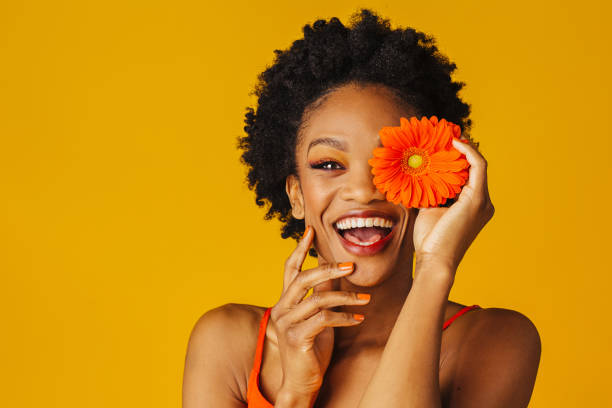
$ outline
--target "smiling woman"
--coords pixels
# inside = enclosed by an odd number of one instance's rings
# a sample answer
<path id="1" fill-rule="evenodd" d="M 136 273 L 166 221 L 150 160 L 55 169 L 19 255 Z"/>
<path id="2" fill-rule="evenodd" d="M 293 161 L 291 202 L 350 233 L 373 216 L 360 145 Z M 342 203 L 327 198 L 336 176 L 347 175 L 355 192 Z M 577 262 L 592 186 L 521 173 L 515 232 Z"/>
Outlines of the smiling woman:
<path id="1" fill-rule="evenodd" d="M 286 257 L 282 292 L 277 303 L 270 307 L 230 303 L 206 312 L 196 323 L 189 342 L 184 375 L 183 398 L 184 408 L 219 407 L 526 407 L 531 396 L 540 358 L 540 338 L 532 322 L 518 311 L 459 304 L 448 299 L 458 265 L 471 243 L 495 213 L 487 188 L 487 163 L 469 136 L 469 106 L 456 95 L 464 84 L 451 81 L 455 65 L 439 53 L 432 38 L 411 28 L 391 30 L 388 22 L 365 8 L 353 16 L 352 24 L 347 28 L 336 18 L 304 26 L 304 38 L 295 41 L 288 51 L 276 50 L 276 62 L 262 73 L 257 87 L 258 109 L 247 108 L 245 135 L 240 141 L 243 163 L 249 167 L 248 184 L 255 191 L 257 205 L 268 205 L 266 219 L 277 217 L 283 224 L 281 236 L 299 241 L 294 251 Z M 375 148 L 381 147 L 380 128 L 398 125 L 401 117 L 438 115 L 460 126 L 467 143 L 452 142 L 470 164 L 468 180 L 457 197 L 438 207 L 412 208 L 389 201 L 375 186 L 369 161 Z M 301 269 L 308 252 L 319 260 L 316 269 Z"/>

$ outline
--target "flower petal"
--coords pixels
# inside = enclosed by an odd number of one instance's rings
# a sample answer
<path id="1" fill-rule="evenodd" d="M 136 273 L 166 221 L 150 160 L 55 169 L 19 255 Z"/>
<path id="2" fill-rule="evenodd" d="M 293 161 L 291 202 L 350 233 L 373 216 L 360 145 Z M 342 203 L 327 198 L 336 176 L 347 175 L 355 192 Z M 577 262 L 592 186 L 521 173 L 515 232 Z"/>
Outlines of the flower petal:
<path id="1" fill-rule="evenodd" d="M 431 171 L 436 172 L 456 172 L 468 167 L 469 163 L 465 158 L 461 158 L 456 160 L 445 160 L 444 155 L 433 154 L 435 155 L 430 156 L 430 167 Z"/>
<path id="2" fill-rule="evenodd" d="M 388 181 L 385 185 L 386 190 L 388 191 L 387 195 L 387 199 L 397 204 L 399 201 L 399 195 L 401 191 L 401 188 L 403 180 L 403 174 L 401 174 Z"/>
<path id="3" fill-rule="evenodd" d="M 449 188 L 446 182 L 436 173 L 432 173 L 434 172 L 428 174 L 432 181 L 437 192 L 438 190 L 440 194 L 440 196 L 445 198 L 455 194 L 449 189 Z"/>
<path id="4" fill-rule="evenodd" d="M 419 203 L 421 199 L 422 193 L 422 188 L 419 179 L 415 178 L 414 182 L 412 183 L 413 187 L 413 193 L 414 197 L 412 197 L 411 203 L 411 207 L 413 207 L 417 208 L 420 206 Z"/>
<path id="5" fill-rule="evenodd" d="M 430 156 L 437 159 L 437 160 L 444 161 L 453 161 L 459 159 L 463 154 L 458 150 L 453 147 L 452 149 L 448 150 L 440 150 L 433 153 Z"/>
<path id="6" fill-rule="evenodd" d="M 461 128 L 459 125 L 453 124 L 452 129 L 453 134 L 455 138 L 460 138 L 461 132 Z"/>
<path id="7" fill-rule="evenodd" d="M 408 208 L 410 207 L 410 201 L 412 193 L 412 176 L 408 175 L 405 175 L 404 178 L 402 185 L 401 192 L 401 201 L 404 206 Z"/>
<path id="8" fill-rule="evenodd" d="M 400 160 L 389 160 L 377 158 L 376 157 L 368 160 L 368 164 L 373 167 L 373 169 L 379 170 L 382 169 L 387 169 L 391 168 L 400 167 Z"/>
<path id="9" fill-rule="evenodd" d="M 436 206 L 437 201 L 431 185 L 430 182 L 430 178 L 427 176 L 425 176 L 421 178 L 426 198 L 426 205 L 423 207 L 432 207 Z"/>
<path id="10" fill-rule="evenodd" d="M 384 147 L 382 148 L 375 148 L 373 152 L 374 156 L 378 158 L 390 160 L 397 160 L 402 158 L 402 151 L 398 149 L 391 147 Z"/>
<path id="11" fill-rule="evenodd" d="M 436 133 L 436 140 L 435 151 L 448 150 L 452 145 L 452 134 L 451 129 L 448 125 L 444 119 L 443 122 L 438 125 L 438 130 Z"/>
<path id="12" fill-rule="evenodd" d="M 456 193 L 458 193 L 462 185 L 465 184 L 465 179 L 458 174 L 460 173 L 436 173 L 442 180 L 446 181 Z"/>
<path id="13" fill-rule="evenodd" d="M 421 137 L 420 142 L 418 147 L 422 148 L 428 151 L 432 152 L 435 144 L 435 130 L 433 126 L 429 120 L 424 116 L 423 116 L 420 123 L 420 131 Z"/>
<path id="14" fill-rule="evenodd" d="M 393 179 L 398 176 L 401 171 L 398 166 L 398 168 L 395 168 L 381 172 L 380 174 L 376 174 L 373 179 L 374 184 L 379 185 L 379 184 L 384 186 L 387 182 L 392 180 Z"/>
<path id="15" fill-rule="evenodd" d="M 410 147 L 410 143 L 407 139 L 407 135 L 400 128 L 396 127 L 384 127 L 379 131 L 379 135 L 383 146 L 388 147 L 392 147 L 398 150 L 402 151 Z"/>
<path id="16" fill-rule="evenodd" d="M 436 206 L 443 202 L 443 196 L 441 190 L 440 192 L 439 185 L 430 177 L 430 173 L 426 176 L 429 178 L 430 184 L 431 187 L 435 197 L 436 202 Z"/>

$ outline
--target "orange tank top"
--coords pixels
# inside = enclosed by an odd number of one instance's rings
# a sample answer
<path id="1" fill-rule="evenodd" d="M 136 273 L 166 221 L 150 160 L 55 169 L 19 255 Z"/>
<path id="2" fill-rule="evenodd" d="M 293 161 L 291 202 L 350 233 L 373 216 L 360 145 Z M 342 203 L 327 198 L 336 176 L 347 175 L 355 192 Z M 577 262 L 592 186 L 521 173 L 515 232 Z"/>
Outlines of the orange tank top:
<path id="1" fill-rule="evenodd" d="M 250 373 L 247 391 L 247 408 L 275 408 L 262 394 L 260 390 L 259 375 L 262 361 L 263 349 L 267 323 L 269 319 L 271 308 L 267 308 L 260 322 L 258 337 L 253 366 Z M 466 306 L 459 311 L 445 322 L 444 321 L 443 330 L 447 328 L 453 321 L 463 314 L 469 311 L 481 307 L 478 305 L 474 305 L 470 306 Z"/>

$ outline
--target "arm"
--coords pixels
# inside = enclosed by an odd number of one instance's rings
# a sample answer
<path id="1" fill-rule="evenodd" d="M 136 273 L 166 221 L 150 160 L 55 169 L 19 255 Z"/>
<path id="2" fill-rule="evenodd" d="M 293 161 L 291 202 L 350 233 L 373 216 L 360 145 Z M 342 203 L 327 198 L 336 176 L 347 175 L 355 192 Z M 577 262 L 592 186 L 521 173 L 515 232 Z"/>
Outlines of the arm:
<path id="1" fill-rule="evenodd" d="M 360 402 L 359 408 L 367 408 L 379 406 L 396 407 L 442 408 L 439 381 L 439 363 L 444 309 L 452 286 L 457 268 L 467 249 L 480 231 L 493 216 L 494 208 L 489 195 L 487 183 L 487 161 L 472 145 L 453 138 L 452 143 L 455 148 L 464 154 L 469 164 L 469 179 L 462 188 L 457 201 L 448 208 L 434 207 L 420 208 L 414 224 L 413 238 L 416 260 L 415 276 L 413 284 L 392 331 L 378 366 Z M 467 168 L 464 158 L 453 164 L 460 168 Z M 476 384 L 475 391 L 470 396 L 481 391 L 482 384 Z M 495 407 L 487 404 L 478 406 Z"/>
<path id="2" fill-rule="evenodd" d="M 377 368 L 359 404 L 359 408 L 379 407 L 383 406 L 389 408 L 398 407 L 441 408 L 441 399 L 439 381 L 439 363 L 444 312 L 452 282 L 447 278 L 448 274 L 420 270 L 407 297 L 386 345 Z"/>
<path id="3" fill-rule="evenodd" d="M 231 337 L 240 339 L 240 336 L 232 336 L 229 332 L 235 325 L 237 313 L 232 312 L 233 304 L 227 304 L 211 310 L 202 315 L 193 328 L 188 344 L 185 362 L 182 393 L 183 401 L 183 408 L 203 408 L 207 407 L 230 408 L 243 408 L 247 406 L 240 400 L 239 392 L 236 388 L 237 381 L 233 368 L 239 364 L 232 364 L 232 359 L 240 358 L 235 352 L 234 342 Z"/>

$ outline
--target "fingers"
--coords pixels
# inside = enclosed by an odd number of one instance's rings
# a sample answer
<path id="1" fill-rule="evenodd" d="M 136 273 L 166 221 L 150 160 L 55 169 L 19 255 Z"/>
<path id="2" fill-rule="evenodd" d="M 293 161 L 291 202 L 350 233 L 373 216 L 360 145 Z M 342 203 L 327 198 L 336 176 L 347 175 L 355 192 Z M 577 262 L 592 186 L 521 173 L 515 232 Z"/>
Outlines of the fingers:
<path id="1" fill-rule="evenodd" d="M 283 295 L 291 283 L 300 272 L 304 261 L 307 255 L 314 238 L 314 230 L 311 226 L 307 226 L 301 240 L 285 262 L 283 285 Z"/>
<path id="2" fill-rule="evenodd" d="M 322 265 L 315 268 L 304 271 L 297 275 L 289 285 L 283 296 L 279 302 L 279 306 L 284 310 L 288 310 L 293 308 L 302 301 L 304 297 L 312 287 L 326 281 L 348 275 L 353 272 L 354 268 L 353 263 L 349 262 L 347 263 L 331 263 Z M 313 295 L 320 291 L 313 291 Z"/>
<path id="3" fill-rule="evenodd" d="M 292 322 L 301 322 L 309 318 L 324 309 L 344 305 L 363 305 L 369 302 L 369 296 L 362 296 L 367 294 L 358 294 L 357 292 L 341 291 L 327 291 L 323 292 L 315 292 L 296 306 L 286 313 L 283 317 Z"/>
<path id="4" fill-rule="evenodd" d="M 488 196 L 487 181 L 487 169 L 488 163 L 481 153 L 474 148 L 471 144 L 461 142 L 454 138 L 452 141 L 453 146 L 462 153 L 465 154 L 466 158 L 470 165 L 469 173 L 469 177 L 466 185 L 473 189 L 475 193 L 481 195 L 482 199 Z"/>
<path id="5" fill-rule="evenodd" d="M 353 313 L 347 312 L 335 312 L 328 309 L 323 309 L 303 322 L 284 327 L 287 335 L 287 340 L 297 342 L 291 346 L 300 346 L 300 342 L 304 341 L 308 344 L 314 342 L 314 338 L 327 327 L 348 326 L 352 326 L 360 323 L 364 319 L 358 319 Z M 288 323 L 281 323 L 281 326 Z"/>

